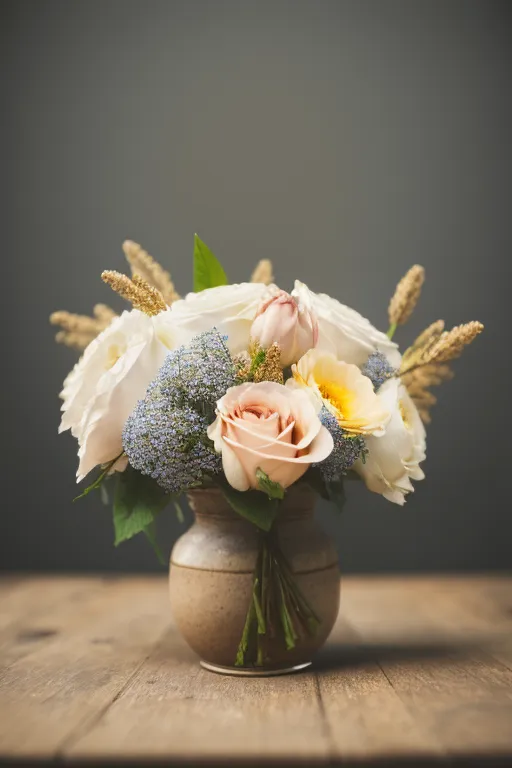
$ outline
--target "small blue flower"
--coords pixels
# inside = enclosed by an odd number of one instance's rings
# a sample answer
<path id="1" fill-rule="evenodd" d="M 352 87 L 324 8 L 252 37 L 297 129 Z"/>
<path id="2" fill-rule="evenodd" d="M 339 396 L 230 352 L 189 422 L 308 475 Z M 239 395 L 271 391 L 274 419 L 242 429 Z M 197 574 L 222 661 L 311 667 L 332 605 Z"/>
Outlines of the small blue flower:
<path id="1" fill-rule="evenodd" d="M 212 405 L 223 396 L 228 388 L 236 383 L 236 370 L 224 339 L 215 328 L 194 337 L 188 346 L 182 346 L 168 355 L 155 380 L 150 386 L 150 390 L 156 389 L 160 393 L 168 397 L 177 404 L 189 404 L 198 403 Z"/>
<path id="2" fill-rule="evenodd" d="M 236 371 L 223 337 L 214 329 L 194 337 L 188 346 L 183 346 L 169 354 L 155 379 L 149 386 L 144 399 L 139 401 L 125 425 L 123 432 L 123 446 L 131 466 L 154 479 L 169 493 L 179 493 L 201 485 L 206 478 L 221 471 L 221 457 L 216 454 L 212 443 L 207 436 L 207 428 L 213 419 L 215 403 L 236 381 Z"/>
<path id="3" fill-rule="evenodd" d="M 323 476 L 326 481 L 333 481 L 338 479 L 350 469 L 357 459 L 364 457 L 366 450 L 364 438 L 359 435 L 348 435 L 339 425 L 335 416 L 324 406 L 321 410 L 319 414 L 320 421 L 328 430 L 333 438 L 334 446 L 333 450 L 329 456 L 322 462 L 316 465 L 321 471 Z"/>
<path id="4" fill-rule="evenodd" d="M 368 359 L 361 369 L 362 373 L 371 380 L 376 392 L 384 382 L 396 374 L 396 370 L 393 366 L 392 367 L 383 353 L 379 352 L 375 352 L 370 355 Z"/>

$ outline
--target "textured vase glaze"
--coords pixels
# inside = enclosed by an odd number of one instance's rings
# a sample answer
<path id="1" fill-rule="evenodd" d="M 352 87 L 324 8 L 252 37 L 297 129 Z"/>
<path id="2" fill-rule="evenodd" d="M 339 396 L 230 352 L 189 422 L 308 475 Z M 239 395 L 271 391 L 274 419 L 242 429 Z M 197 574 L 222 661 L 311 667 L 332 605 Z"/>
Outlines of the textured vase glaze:
<path id="1" fill-rule="evenodd" d="M 170 596 L 172 610 L 178 627 L 186 641 L 205 663 L 233 668 L 252 593 L 253 574 L 258 554 L 259 534 L 256 527 L 233 512 L 218 489 L 194 491 L 188 498 L 195 515 L 195 523 L 176 543 L 171 554 L 170 575 Z M 280 638 L 272 642 L 269 670 L 299 665 L 310 661 L 312 654 L 324 644 L 333 627 L 339 608 L 339 570 L 337 553 L 332 541 L 314 520 L 314 495 L 307 486 L 297 486 L 287 493 L 276 522 L 279 544 L 305 597 L 321 622 L 320 628 L 314 636 L 303 639 L 296 648 L 288 651 Z"/>

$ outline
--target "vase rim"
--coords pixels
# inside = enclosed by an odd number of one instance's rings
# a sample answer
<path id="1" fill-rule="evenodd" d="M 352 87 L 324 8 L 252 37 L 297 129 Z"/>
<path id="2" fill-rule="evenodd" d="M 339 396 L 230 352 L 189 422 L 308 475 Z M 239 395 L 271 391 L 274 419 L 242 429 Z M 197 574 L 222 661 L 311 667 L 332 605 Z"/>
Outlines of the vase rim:
<path id="1" fill-rule="evenodd" d="M 232 508 L 219 487 L 194 489 L 186 494 L 195 516 L 202 518 L 209 517 L 219 519 L 230 519 L 248 522 Z M 279 506 L 277 520 L 303 519 L 313 516 L 316 498 L 311 488 L 305 484 L 300 484 L 300 488 L 295 486 L 287 492 L 283 501 Z"/>

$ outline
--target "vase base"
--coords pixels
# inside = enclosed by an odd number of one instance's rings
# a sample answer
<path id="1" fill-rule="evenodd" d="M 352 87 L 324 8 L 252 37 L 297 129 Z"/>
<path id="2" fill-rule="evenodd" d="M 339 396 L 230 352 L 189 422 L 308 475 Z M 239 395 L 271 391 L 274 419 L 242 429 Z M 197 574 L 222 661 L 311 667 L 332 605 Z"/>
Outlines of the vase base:
<path id="1" fill-rule="evenodd" d="M 260 677 L 275 676 L 295 673 L 303 670 L 311 666 L 312 662 L 310 661 L 305 662 L 290 666 L 264 668 L 252 667 L 234 667 L 222 666 L 201 660 L 200 665 L 205 669 L 211 672 L 224 675 L 248 677 Z"/>

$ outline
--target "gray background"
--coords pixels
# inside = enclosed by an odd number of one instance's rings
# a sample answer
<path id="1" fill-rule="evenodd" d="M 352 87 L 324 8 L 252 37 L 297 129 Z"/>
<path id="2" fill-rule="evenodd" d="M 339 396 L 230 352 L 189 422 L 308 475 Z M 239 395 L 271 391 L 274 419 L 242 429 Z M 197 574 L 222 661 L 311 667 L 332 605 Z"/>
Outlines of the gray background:
<path id="1" fill-rule="evenodd" d="M 73 506 L 76 448 L 70 435 L 57 436 L 60 384 L 76 358 L 73 352 L 55 345 L 46 316 L 58 307 L 86 313 L 99 300 L 121 307 L 98 276 L 103 268 L 125 268 L 120 244 L 127 236 L 138 241 L 170 268 L 181 292 L 191 289 L 192 234 L 197 231 L 221 259 L 232 281 L 246 280 L 258 258 L 273 258 L 278 283 L 289 290 L 295 277 L 350 304 L 385 330 L 387 302 L 399 277 L 415 261 L 427 267 L 427 284 L 414 320 L 396 338 L 405 344 L 432 320 L 442 317 L 450 324 L 480 318 L 487 331 L 457 364 L 457 379 L 444 387 L 429 431 L 427 479 L 402 509 L 352 483 L 343 519 L 322 509 L 325 524 L 336 533 L 346 571 L 510 568 L 512 523 L 506 497 L 510 472 L 510 321 L 511 187 L 511 2 L 316 2 L 82 1 L 1 2 L 2 206 L 2 492 L 0 566 L 19 569 L 141 570 L 159 568 L 143 538 L 113 549 L 110 513 L 94 495 Z M 162 545 L 168 551 L 180 528 L 169 513 L 160 525 Z"/>

